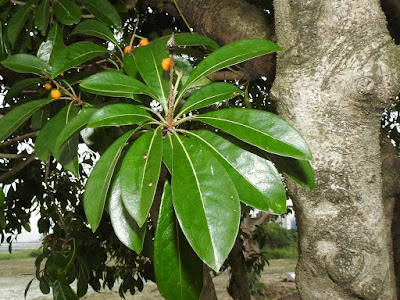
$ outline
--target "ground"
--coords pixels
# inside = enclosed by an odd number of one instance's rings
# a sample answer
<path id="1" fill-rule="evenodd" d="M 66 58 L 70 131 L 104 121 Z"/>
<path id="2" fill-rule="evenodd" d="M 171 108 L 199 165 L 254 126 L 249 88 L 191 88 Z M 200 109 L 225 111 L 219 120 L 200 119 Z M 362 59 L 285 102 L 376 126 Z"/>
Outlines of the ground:
<path id="1" fill-rule="evenodd" d="M 35 271 L 33 258 L 23 259 L 6 260 L 0 261 L 0 291 L 1 299 L 6 300 L 23 300 L 25 287 L 30 280 L 34 277 Z M 262 276 L 261 281 L 267 286 L 267 292 L 262 296 L 255 297 L 255 299 L 273 299 L 280 295 L 285 295 L 295 291 L 295 283 L 283 282 L 288 272 L 293 272 L 295 267 L 296 259 L 279 259 L 277 260 L 270 260 L 270 266 L 266 266 Z M 125 296 L 127 300 L 154 300 L 163 299 L 158 292 L 157 287 L 154 283 L 147 283 L 142 293 L 138 293 L 133 296 L 129 295 Z M 230 300 L 232 299 L 225 290 L 228 283 L 229 273 L 225 272 L 215 278 L 214 281 L 219 300 Z M 82 299 L 93 300 L 113 300 L 120 299 L 117 292 L 106 291 L 101 293 L 91 292 Z M 43 296 L 39 290 L 37 281 L 33 281 L 27 297 L 28 300 L 37 300 L 52 299 L 51 295 Z"/>

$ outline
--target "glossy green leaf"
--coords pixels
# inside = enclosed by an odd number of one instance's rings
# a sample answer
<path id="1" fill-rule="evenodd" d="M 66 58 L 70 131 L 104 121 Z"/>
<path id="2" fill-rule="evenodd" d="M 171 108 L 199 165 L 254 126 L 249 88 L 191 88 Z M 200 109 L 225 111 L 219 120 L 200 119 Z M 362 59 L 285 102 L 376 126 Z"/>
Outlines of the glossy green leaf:
<path id="1" fill-rule="evenodd" d="M 81 34 L 86 35 L 95 36 L 113 43 L 118 46 L 118 43 L 115 38 L 113 34 L 110 30 L 105 24 L 100 22 L 96 20 L 87 20 L 78 24 L 75 28 L 71 34 Z"/>
<path id="2" fill-rule="evenodd" d="M 165 139 L 164 137 L 163 146 L 163 161 L 170 173 L 172 173 L 172 169 L 173 151 L 172 153 L 173 144 L 171 134 L 168 134 Z"/>
<path id="3" fill-rule="evenodd" d="M 132 53 L 129 52 L 124 55 L 123 62 L 124 70 L 126 74 L 133 78 L 136 78 L 138 74 L 138 71 L 134 57 Z"/>
<path id="4" fill-rule="evenodd" d="M 191 83 L 216 71 L 241 62 L 266 54 L 282 50 L 282 48 L 267 40 L 261 39 L 246 39 L 244 40 L 239 40 L 226 45 L 218 49 L 203 60 L 199 64 L 189 77 L 180 93 L 179 99 L 191 84 Z"/>
<path id="5" fill-rule="evenodd" d="M 55 122 L 51 122 L 51 125 L 49 139 L 50 149 L 53 155 L 58 162 L 67 170 L 74 174 L 75 177 L 79 178 L 78 150 L 79 138 L 79 133 L 77 132 L 73 135 L 58 149 L 55 148 L 55 143 L 57 140 L 59 134 L 75 117 L 79 112 L 78 108 L 71 103 L 58 113 L 52 120 L 56 118 Z"/>
<path id="6" fill-rule="evenodd" d="M 116 235 L 123 244 L 134 251 L 139 254 L 142 250 L 146 231 L 146 226 L 139 227 L 135 220 L 131 216 L 126 209 L 122 201 L 121 194 L 120 185 L 120 181 L 121 177 L 119 172 L 115 177 L 113 183 L 111 187 L 108 205 L 110 217 L 113 228 Z"/>
<path id="7" fill-rule="evenodd" d="M 80 8 L 74 1 L 70 0 L 59 0 L 53 3 L 53 10 L 54 14 L 58 21 L 65 25 L 71 25 L 79 23 L 80 22 L 82 13 Z"/>
<path id="8" fill-rule="evenodd" d="M 34 113 L 31 118 L 31 126 L 32 130 L 38 130 L 42 128 L 47 122 L 50 115 L 50 107 L 48 106 L 46 106 L 41 108 Z"/>
<path id="9" fill-rule="evenodd" d="M 5 116 L 0 119 L 0 141 L 2 141 L 8 137 L 20 127 L 33 113 L 45 105 L 51 102 L 53 99 L 39 99 L 41 100 L 36 100 L 28 102 L 19 106 L 8 112 Z"/>
<path id="10" fill-rule="evenodd" d="M 309 162 L 305 160 L 298 160 L 288 157 L 284 157 L 267 153 L 266 157 L 272 161 L 279 170 L 287 175 L 300 185 L 310 190 L 316 189 L 315 188 L 314 174 L 311 166 Z"/>
<path id="11" fill-rule="evenodd" d="M 96 231 L 101 219 L 112 177 L 117 163 L 122 151 L 130 137 L 134 134 L 136 130 L 132 130 L 127 132 L 115 141 L 104 153 L 94 167 L 87 181 L 84 193 L 84 208 L 87 219 L 93 231 Z"/>
<path id="12" fill-rule="evenodd" d="M 75 293 L 69 285 L 61 281 L 57 280 L 52 283 L 53 292 L 53 296 L 54 300 L 79 300 L 78 296 Z"/>
<path id="13" fill-rule="evenodd" d="M 278 116 L 274 114 L 264 111 L 250 109 L 234 108 L 230 108 L 199 115 L 194 118 L 222 130 L 245 142 L 255 146 L 265 151 L 284 156 L 301 159 L 312 159 L 312 154 L 306 142 L 299 132 L 295 129 L 287 122 Z"/>
<path id="14" fill-rule="evenodd" d="M 203 35 L 195 34 L 181 33 L 183 34 L 178 34 L 174 35 L 174 38 L 177 45 L 182 46 L 205 46 L 211 50 L 215 50 L 219 48 L 220 46 L 213 40 Z M 168 41 L 169 37 L 165 39 Z"/>
<path id="15" fill-rule="evenodd" d="M 73 67 L 81 64 L 87 61 L 103 54 L 109 51 L 103 47 L 102 47 L 91 42 L 77 42 L 63 49 L 56 54 L 54 61 L 52 65 L 53 69 L 52 74 L 52 78 L 54 78 L 62 72 L 67 70 Z"/>
<path id="16" fill-rule="evenodd" d="M 166 49 L 165 43 L 161 40 L 154 40 L 146 46 L 139 47 L 133 52 L 136 64 L 140 74 L 146 83 L 157 97 L 156 100 L 160 102 L 165 110 L 167 107 L 169 88 L 169 73 L 163 70 L 161 64 L 163 59 L 168 57 L 169 55 Z"/>
<path id="17" fill-rule="evenodd" d="M 136 124 L 141 124 L 151 119 L 151 115 L 141 106 L 123 103 L 116 104 L 112 104 L 105 106 L 94 113 L 89 122 L 87 127 L 113 126 L 117 126 Z"/>
<path id="18" fill-rule="evenodd" d="M 83 108 L 79 113 L 79 114 L 69 121 L 67 125 L 62 129 L 57 138 L 55 142 L 54 149 L 54 151 L 58 151 L 66 142 L 68 140 L 76 133 L 80 131 L 82 128 L 86 126 L 94 112 L 96 111 L 96 109 L 90 108 Z"/>
<path id="19" fill-rule="evenodd" d="M 208 149 L 189 138 L 173 135 L 173 142 L 172 196 L 176 214 L 183 232 L 192 248 L 203 261 L 214 270 L 218 271 L 233 247 L 238 231 L 240 219 L 240 211 L 239 198 L 235 186 L 224 168 Z"/>
<path id="20" fill-rule="evenodd" d="M 181 231 L 174 212 L 171 193 L 171 187 L 168 182 L 165 185 L 157 223 L 154 246 L 154 269 L 156 277 L 158 290 L 165 300 L 195 300 L 199 299 L 202 288 L 203 280 L 203 264 L 191 248 Z"/>
<path id="21" fill-rule="evenodd" d="M 178 115 L 178 117 L 190 111 L 211 105 L 217 102 L 230 99 L 234 97 L 243 93 L 240 89 L 233 85 L 229 83 L 222 82 L 219 82 L 208 85 L 201 88 L 188 98 L 182 108 Z"/>
<path id="22" fill-rule="evenodd" d="M 223 137 L 207 130 L 187 132 L 190 136 L 197 139 L 202 143 L 204 143 L 224 167 L 232 180 L 238 192 L 241 201 L 255 208 L 266 211 L 270 209 L 279 214 L 286 213 L 286 195 L 281 176 L 273 164 L 269 161 L 236 145 Z"/>
<path id="23" fill-rule="evenodd" d="M 31 73 L 39 75 L 45 75 L 45 73 L 51 73 L 51 67 L 43 60 L 35 56 L 28 54 L 17 54 L 12 56 L 11 56 L 1 62 L 4 66 L 16 72 L 21 73 Z"/>
<path id="24" fill-rule="evenodd" d="M 122 31 L 122 27 L 121 20 L 118 13 L 114 7 L 106 0 L 80 0 L 80 2 L 84 4 L 88 11 L 101 21 L 110 26 L 111 26 L 120 31 Z"/>
<path id="25" fill-rule="evenodd" d="M 97 94 L 109 96 L 133 98 L 133 94 L 143 94 L 152 95 L 152 91 L 144 84 L 140 81 L 126 75 L 113 71 L 109 71 L 105 72 L 98 73 L 87 78 L 80 84 L 82 88 L 90 92 Z"/>
<path id="26" fill-rule="evenodd" d="M 5 94 L 5 98 L 6 102 L 7 102 L 13 98 L 15 96 L 26 89 L 30 88 L 37 85 L 42 82 L 42 79 L 36 77 L 34 78 L 29 78 L 21 80 L 17 82 L 8 90 L 6 96 Z"/>
<path id="27" fill-rule="evenodd" d="M 63 32 L 61 27 L 56 21 L 51 27 L 47 36 L 47 40 L 41 44 L 38 50 L 37 57 L 47 62 L 52 64 L 54 60 L 55 54 L 60 51 L 64 48 L 63 36 Z"/>
<path id="28" fill-rule="evenodd" d="M 44 294 L 49 294 L 50 292 L 50 287 L 48 282 L 44 276 L 41 276 L 40 279 L 40 285 L 39 283 L 40 291 Z"/>
<path id="29" fill-rule="evenodd" d="M 141 228 L 147 218 L 153 201 L 160 173 L 162 154 L 162 133 L 160 127 L 157 130 L 148 132 L 144 134 L 136 140 L 127 152 L 123 160 L 120 171 L 121 177 L 120 185 L 122 198 L 124 204 L 128 212 L 136 221 Z"/>
<path id="30" fill-rule="evenodd" d="M 0 22 L 0 61 L 5 59 L 7 56 L 7 50 L 6 41 L 5 30 L 2 22 Z"/>
<path id="31" fill-rule="evenodd" d="M 6 27 L 7 31 L 7 36 L 12 48 L 13 48 L 18 37 L 22 29 L 23 29 L 32 7 L 34 1 L 31 1 L 17 8 L 16 12 L 11 17 Z"/>
<path id="32" fill-rule="evenodd" d="M 50 0 L 41 0 L 41 1 L 38 7 L 35 12 L 34 24 L 41 32 L 41 34 L 45 36 L 46 34 L 49 22 L 50 2 Z"/>

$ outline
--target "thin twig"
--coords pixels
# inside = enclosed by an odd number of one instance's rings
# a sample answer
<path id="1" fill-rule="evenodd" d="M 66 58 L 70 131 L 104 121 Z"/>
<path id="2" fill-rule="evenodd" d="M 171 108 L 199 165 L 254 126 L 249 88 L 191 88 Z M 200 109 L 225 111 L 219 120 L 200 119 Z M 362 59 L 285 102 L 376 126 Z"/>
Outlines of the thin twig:
<path id="1" fill-rule="evenodd" d="M 33 154 L 32 154 L 24 161 L 19 164 L 15 167 L 6 173 L 0 176 L 0 182 L 4 182 L 7 179 L 13 176 L 23 169 L 25 167 L 31 163 L 35 158 L 36 156 Z"/>
<path id="2" fill-rule="evenodd" d="M 193 32 L 191 28 L 179 7 L 176 1 L 177 0 L 173 0 L 173 2 L 178 11 L 179 14 L 182 18 L 185 24 L 188 28 L 191 34 L 192 33 L 193 35 Z"/>
<path id="3" fill-rule="evenodd" d="M 5 147 L 27 138 L 29 138 L 37 136 L 39 133 L 39 131 L 34 131 L 36 132 L 32 132 L 16 137 L 11 139 L 3 142 L 4 143 L 0 143 L 0 147 Z"/>
<path id="4" fill-rule="evenodd" d="M 29 154 L 10 154 L 0 153 L 0 158 L 13 159 L 15 159 L 26 158 L 30 156 Z"/>

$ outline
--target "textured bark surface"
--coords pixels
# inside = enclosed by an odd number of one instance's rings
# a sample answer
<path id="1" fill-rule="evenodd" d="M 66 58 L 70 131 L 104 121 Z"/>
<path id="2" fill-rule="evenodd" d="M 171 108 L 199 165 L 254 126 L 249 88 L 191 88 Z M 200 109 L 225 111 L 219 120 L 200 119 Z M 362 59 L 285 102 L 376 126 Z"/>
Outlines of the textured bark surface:
<path id="1" fill-rule="evenodd" d="M 279 113 L 298 129 L 308 141 L 314 156 L 313 166 L 316 178 L 316 190 L 309 192 L 297 187 L 293 182 L 288 183 L 293 199 L 298 222 L 300 255 L 296 279 L 302 299 L 397 299 L 389 243 L 390 230 L 387 213 L 384 208 L 383 179 L 381 168 L 383 156 L 380 143 L 380 123 L 382 110 L 399 92 L 399 75 L 400 57 L 399 48 L 393 44 L 387 30 L 385 17 L 382 12 L 379 1 L 373 0 L 342 1 L 337 0 L 275 0 L 275 21 L 278 44 L 287 50 L 278 55 L 277 75 L 271 94 L 277 100 Z"/>

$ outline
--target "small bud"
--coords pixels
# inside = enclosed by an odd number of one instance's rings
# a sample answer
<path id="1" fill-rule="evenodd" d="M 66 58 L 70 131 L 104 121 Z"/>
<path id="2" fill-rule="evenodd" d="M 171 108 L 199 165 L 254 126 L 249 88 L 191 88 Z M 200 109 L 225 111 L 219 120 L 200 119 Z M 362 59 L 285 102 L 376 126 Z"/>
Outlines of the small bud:
<path id="1" fill-rule="evenodd" d="M 170 54 L 173 54 L 175 50 L 175 48 L 177 45 L 174 38 L 174 34 L 172 32 L 172 34 L 166 45 Z"/>

